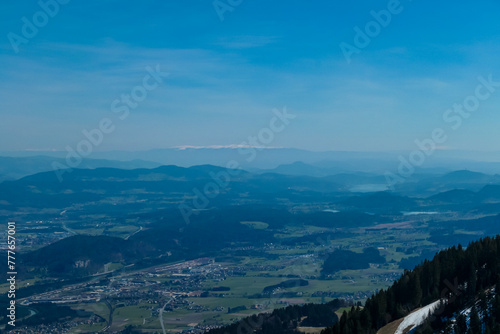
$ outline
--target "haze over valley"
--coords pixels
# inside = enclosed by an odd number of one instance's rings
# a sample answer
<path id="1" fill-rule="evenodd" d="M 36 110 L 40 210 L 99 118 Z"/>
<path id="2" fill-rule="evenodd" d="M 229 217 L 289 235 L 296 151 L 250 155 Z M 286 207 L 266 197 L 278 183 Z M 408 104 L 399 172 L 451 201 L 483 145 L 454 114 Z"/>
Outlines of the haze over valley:
<path id="1" fill-rule="evenodd" d="M 3 1 L 0 5 L 0 197 L 0 334 L 70 334 L 93 333 L 134 334 L 485 334 L 500 333 L 500 86 L 498 1 L 471 2 L 386 0 L 366 1 L 257 1 L 229 0 L 193 1 L 90 1 L 44 0 L 29 2 Z"/>

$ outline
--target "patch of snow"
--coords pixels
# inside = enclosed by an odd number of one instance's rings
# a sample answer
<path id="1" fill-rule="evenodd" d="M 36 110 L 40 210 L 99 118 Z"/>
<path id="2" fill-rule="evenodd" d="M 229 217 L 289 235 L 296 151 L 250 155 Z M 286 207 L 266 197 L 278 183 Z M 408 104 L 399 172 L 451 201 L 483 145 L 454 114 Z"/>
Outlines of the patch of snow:
<path id="1" fill-rule="evenodd" d="M 404 318 L 403 322 L 400 324 L 394 334 L 403 334 L 405 329 L 409 328 L 411 330 L 423 324 L 428 317 L 433 314 L 436 309 L 439 308 L 441 301 L 439 300 L 419 309 L 413 312 Z"/>
<path id="2" fill-rule="evenodd" d="M 463 309 L 454 314 L 451 318 L 447 319 L 451 321 L 452 325 L 451 324 L 449 328 L 448 326 L 449 331 L 456 322 L 456 318 L 459 314 L 465 316 L 467 326 L 469 326 L 470 322 L 470 316 L 472 309 L 472 307 L 467 307 Z M 485 291 L 489 301 L 488 303 L 491 308 L 491 303 L 494 298 L 495 298 L 496 294 L 495 287 L 493 287 Z M 478 310 L 479 315 L 481 320 L 484 318 L 484 314 Z M 475 304 L 477 306 L 479 305 L 479 301 L 476 301 Z M 443 333 L 445 332 L 440 332 Z"/>
<path id="3" fill-rule="evenodd" d="M 436 212 L 418 211 L 414 211 L 410 212 L 402 211 L 403 216 L 407 216 L 422 215 L 435 215 L 440 214 L 440 212 Z"/>

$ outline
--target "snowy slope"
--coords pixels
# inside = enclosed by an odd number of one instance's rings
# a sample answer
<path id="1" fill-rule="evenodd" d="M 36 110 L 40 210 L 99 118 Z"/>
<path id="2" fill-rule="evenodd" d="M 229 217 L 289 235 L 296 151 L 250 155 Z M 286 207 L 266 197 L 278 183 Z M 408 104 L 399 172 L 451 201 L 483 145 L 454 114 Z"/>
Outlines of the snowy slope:
<path id="1" fill-rule="evenodd" d="M 472 310 L 472 307 L 468 307 L 458 312 L 458 314 L 464 315 L 466 319 L 466 323 L 468 327 L 470 324 L 470 318 Z M 495 299 L 496 293 L 495 288 L 494 287 L 490 289 L 485 291 L 487 295 L 490 304 L 494 297 Z M 484 314 L 480 311 L 479 314 L 481 321 L 483 321 Z M 455 316 L 450 319 L 453 324 L 456 322 L 456 316 Z M 478 307 L 479 305 L 479 301 L 475 301 L 475 306 Z M 451 326 L 449 328 L 451 331 Z M 491 308 L 491 303 L 490 306 Z"/>
<path id="2" fill-rule="evenodd" d="M 424 323 L 428 316 L 433 314 L 434 311 L 439 308 L 440 304 L 439 300 L 419 309 L 413 312 L 404 318 L 403 322 L 399 325 L 394 334 L 403 334 L 405 329 L 409 328 L 411 330 Z"/>

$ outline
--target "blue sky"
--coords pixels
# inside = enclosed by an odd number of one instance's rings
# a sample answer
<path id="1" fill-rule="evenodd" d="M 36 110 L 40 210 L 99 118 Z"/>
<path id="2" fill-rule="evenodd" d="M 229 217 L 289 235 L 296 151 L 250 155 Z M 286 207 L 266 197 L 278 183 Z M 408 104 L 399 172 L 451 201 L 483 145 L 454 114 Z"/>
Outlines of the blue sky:
<path id="1" fill-rule="evenodd" d="M 413 150 L 415 139 L 427 139 L 434 128 L 442 127 L 450 137 L 441 148 L 494 151 L 500 148 L 500 89 L 494 93 L 456 131 L 443 121 L 443 113 L 455 103 L 461 103 L 478 85 L 477 77 L 490 75 L 500 82 L 500 25 L 498 21 L 500 2 L 484 0 L 479 3 L 448 1 L 401 0 L 400 13 L 392 15 L 391 22 L 347 63 L 339 45 L 343 42 L 354 45 L 354 27 L 364 28 L 367 23 L 374 20 L 370 13 L 387 9 L 390 1 L 255 1 L 220 0 L 227 4 L 237 4 L 220 19 L 212 1 L 71 1 L 61 5 L 55 16 L 15 52 L 8 36 L 12 33 L 22 36 L 23 16 L 31 21 L 36 13 L 42 10 L 37 1 L 24 2 L 5 0 L 0 5 L 0 150 L 64 150 L 67 145 L 74 147 L 84 137 L 81 131 L 95 129 L 103 118 L 111 118 L 116 128 L 94 150 L 137 150 L 183 146 L 238 145 L 267 126 L 273 115 L 272 109 L 285 107 L 297 117 L 268 145 L 276 147 L 293 147 L 314 150 L 347 150 L 372 151 Z M 158 88 L 149 92 L 147 98 L 122 121 L 111 110 L 111 103 L 141 83 L 147 67 L 157 66 L 169 74 Z"/>

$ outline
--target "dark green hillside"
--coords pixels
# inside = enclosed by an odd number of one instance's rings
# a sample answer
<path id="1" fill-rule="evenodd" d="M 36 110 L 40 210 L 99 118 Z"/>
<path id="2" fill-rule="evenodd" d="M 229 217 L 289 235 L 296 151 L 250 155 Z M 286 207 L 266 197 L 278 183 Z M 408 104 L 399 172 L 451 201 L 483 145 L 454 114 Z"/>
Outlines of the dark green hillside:
<path id="1" fill-rule="evenodd" d="M 285 208 L 266 205 L 242 205 L 238 206 L 225 206 L 205 211 L 200 211 L 196 214 L 191 215 L 189 225 L 196 226 L 206 224 L 209 220 L 213 224 L 219 225 L 224 224 L 228 225 L 233 224 L 230 228 L 242 229 L 240 222 L 245 221 L 256 221 L 263 222 L 269 225 L 268 229 L 279 229 L 285 226 L 302 226 L 307 225 L 320 227 L 337 228 L 365 227 L 380 223 L 385 223 L 389 221 L 387 218 L 355 211 L 339 212 L 322 212 L 292 213 Z M 184 227 L 186 223 L 178 210 L 165 210 L 155 212 L 136 215 L 142 219 L 146 219 L 154 221 L 154 228 L 162 228 L 174 226 L 178 228 Z M 299 242 L 303 241 L 311 236 L 306 236 L 295 239 Z"/>
<path id="2" fill-rule="evenodd" d="M 378 264 L 385 263 L 385 259 L 376 248 L 371 247 L 363 250 L 363 253 L 357 253 L 347 250 L 336 250 L 328 255 L 323 265 L 321 274 L 324 276 L 330 275 L 342 270 L 352 270 L 369 268 L 370 263 Z"/>
<path id="3" fill-rule="evenodd" d="M 475 172 L 467 170 L 458 170 L 446 174 L 440 177 L 441 182 L 457 182 L 480 183 L 486 183 L 491 181 L 495 177 L 483 173 Z"/>
<path id="4" fill-rule="evenodd" d="M 178 250 L 187 256 L 206 255 L 214 251 L 219 250 L 236 242 L 249 245 L 259 245 L 266 242 L 273 242 L 274 238 L 272 230 L 268 229 L 264 230 L 254 229 L 248 226 L 241 224 L 241 218 L 237 215 L 234 216 L 221 210 L 214 210 L 202 213 L 193 217 L 192 221 L 187 225 L 180 216 L 172 221 L 171 217 L 155 224 L 154 228 L 139 233 L 130 238 L 130 241 L 162 251 Z"/>
<path id="5" fill-rule="evenodd" d="M 451 203 L 458 204 L 469 203 L 473 201 L 477 198 L 477 194 L 473 191 L 462 189 L 457 189 L 448 191 L 432 196 L 427 199 L 432 203 L 438 204 L 447 203 Z"/>
<path id="6" fill-rule="evenodd" d="M 500 185 L 487 185 L 478 192 L 478 195 L 479 199 L 483 202 L 496 201 L 496 202 L 500 201 Z"/>
<path id="7" fill-rule="evenodd" d="M 494 206 L 495 210 L 491 211 L 498 211 L 498 202 L 500 202 L 500 185 L 486 185 L 476 192 L 466 189 L 455 189 L 443 192 L 429 197 L 426 201 L 428 205 L 443 205 L 450 204 L 447 208 L 454 210 L 477 210 L 481 211 L 488 206 Z"/>
<path id="8" fill-rule="evenodd" d="M 339 322 L 332 327 L 325 330 L 322 334 L 353 333 L 373 333 L 390 322 L 408 315 L 413 310 L 444 297 L 449 298 L 450 302 L 444 309 L 440 309 L 431 320 L 421 329 L 416 333 L 434 333 L 447 328 L 455 327 L 455 333 L 463 333 L 458 325 L 452 325 L 449 321 L 457 312 L 473 305 L 487 289 L 500 285 L 500 236 L 493 238 L 488 237 L 472 243 L 465 249 L 459 245 L 438 253 L 432 261 L 426 261 L 411 271 L 406 271 L 400 279 L 393 284 L 389 289 L 381 291 L 368 300 L 363 308 L 356 308 L 343 315 Z M 482 323 L 487 333 L 500 333 L 500 297 L 496 293 L 491 304 L 483 303 L 484 308 L 480 310 L 483 315 Z M 473 328 L 466 333 L 484 333 Z"/>
<path id="9" fill-rule="evenodd" d="M 102 269 L 104 264 L 111 262 L 131 263 L 145 254 L 131 242 L 119 238 L 104 236 L 92 236 L 78 235 L 69 237 L 30 253 L 23 254 L 22 259 L 24 266 L 36 266 L 40 271 L 46 269 L 50 275 L 61 276 L 79 276 L 92 274 Z"/>

